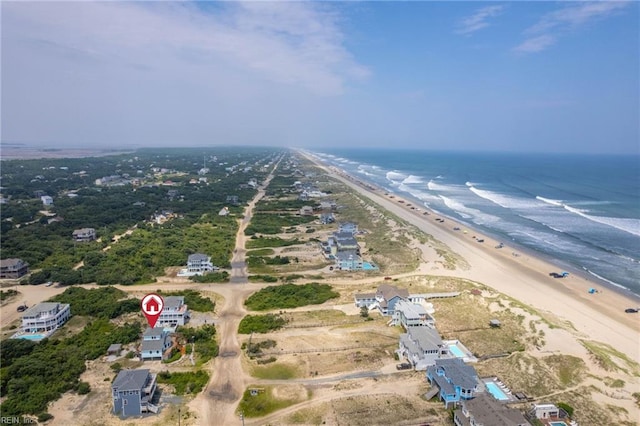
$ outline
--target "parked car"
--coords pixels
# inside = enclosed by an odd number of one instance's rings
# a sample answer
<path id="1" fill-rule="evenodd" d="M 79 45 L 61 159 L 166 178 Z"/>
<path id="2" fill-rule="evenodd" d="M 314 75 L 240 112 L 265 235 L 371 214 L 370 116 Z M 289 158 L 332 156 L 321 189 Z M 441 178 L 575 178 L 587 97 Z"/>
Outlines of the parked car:
<path id="1" fill-rule="evenodd" d="M 18 306 L 17 309 L 18 312 L 22 312 L 28 309 L 28 306 L 25 304 Z"/>
<path id="2" fill-rule="evenodd" d="M 409 363 L 401 363 L 396 365 L 397 370 L 405 370 L 413 368 L 411 367 L 413 366 Z"/>
<path id="3" fill-rule="evenodd" d="M 638 309 L 632 308 L 629 308 L 625 309 L 625 312 L 628 313 L 637 313 L 638 311 Z"/>

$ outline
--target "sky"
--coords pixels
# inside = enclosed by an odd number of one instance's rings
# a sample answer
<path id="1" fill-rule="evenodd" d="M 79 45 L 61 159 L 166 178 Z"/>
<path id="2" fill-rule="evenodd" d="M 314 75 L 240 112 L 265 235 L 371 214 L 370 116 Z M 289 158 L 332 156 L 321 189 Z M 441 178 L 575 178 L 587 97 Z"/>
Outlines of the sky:
<path id="1" fill-rule="evenodd" d="M 640 7 L 637 1 L 482 2 L 434 1 L 381 2 L 256 1 L 252 2 L 55 2 L 1 2 L 1 142 L 50 147 L 107 147 L 260 145 L 302 147 L 383 147 L 443 150 L 640 154 Z"/>

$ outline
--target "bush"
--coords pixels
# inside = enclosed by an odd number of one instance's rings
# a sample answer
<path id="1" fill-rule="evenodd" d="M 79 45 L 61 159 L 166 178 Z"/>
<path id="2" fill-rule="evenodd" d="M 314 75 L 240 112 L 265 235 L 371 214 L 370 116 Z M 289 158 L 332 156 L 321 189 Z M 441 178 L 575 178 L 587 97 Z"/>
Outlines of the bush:
<path id="1" fill-rule="evenodd" d="M 270 314 L 264 315 L 248 315 L 243 318 L 240 323 L 238 332 L 241 334 L 262 333 L 266 333 L 273 330 L 277 330 L 281 328 L 286 324 L 286 320 L 278 315 Z"/>
<path id="2" fill-rule="evenodd" d="M 47 412 L 42 412 L 44 413 L 40 413 L 37 417 L 37 419 L 39 423 L 43 423 L 49 420 L 54 418 L 54 416 Z"/>
<path id="3" fill-rule="evenodd" d="M 200 392 L 208 382 L 210 376 L 205 371 L 200 370 L 193 372 L 177 372 L 171 373 L 167 371 L 160 372 L 158 375 L 158 382 L 163 383 L 170 384 L 174 386 L 177 395 L 183 395 L 188 393 L 195 394 Z"/>
<path id="4" fill-rule="evenodd" d="M 285 284 L 278 286 L 272 286 L 264 288 L 251 296 L 245 301 L 245 305 L 250 309 L 255 310 L 266 310 L 282 308 L 292 308 L 314 304 L 320 304 L 325 302 L 330 299 L 338 297 L 338 293 L 333 291 L 331 286 L 326 284 L 311 283 L 303 285 Z"/>
<path id="5" fill-rule="evenodd" d="M 89 383 L 81 381 L 82 382 L 79 382 L 77 389 L 77 393 L 80 395 L 84 395 L 89 393 L 91 390 Z"/>

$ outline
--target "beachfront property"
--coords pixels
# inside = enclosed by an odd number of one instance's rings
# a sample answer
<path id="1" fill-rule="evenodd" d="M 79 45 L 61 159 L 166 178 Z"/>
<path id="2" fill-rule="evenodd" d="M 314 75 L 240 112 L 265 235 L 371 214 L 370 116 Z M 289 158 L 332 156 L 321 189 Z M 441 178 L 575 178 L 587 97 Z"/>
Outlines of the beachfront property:
<path id="1" fill-rule="evenodd" d="M 434 328 L 419 326 L 411 326 L 407 328 L 407 333 L 400 335 L 399 345 L 399 349 L 396 351 L 400 359 L 405 358 L 409 361 L 415 370 L 425 370 L 430 366 L 435 365 L 436 360 L 442 357 L 447 357 L 449 354 L 447 347 L 443 342 L 440 335 Z"/>
<path id="2" fill-rule="evenodd" d="M 180 276 L 187 276 L 202 275 L 219 269 L 211 263 L 211 258 L 204 254 L 199 253 L 195 253 L 188 256 L 186 268 L 181 270 L 177 275 Z"/>
<path id="3" fill-rule="evenodd" d="M 18 258 L 9 258 L 0 260 L 0 279 L 16 279 L 26 275 L 29 271 L 28 267 L 28 263 Z"/>
<path id="4" fill-rule="evenodd" d="M 435 359 L 435 365 L 427 367 L 426 378 L 433 387 L 438 389 L 437 394 L 440 400 L 444 402 L 446 408 L 448 409 L 451 403 L 453 406 L 462 400 L 468 400 L 474 398 L 478 389 L 479 380 L 476 370 L 471 366 L 466 365 L 460 358 L 443 358 L 441 359 Z"/>
<path id="5" fill-rule="evenodd" d="M 33 340 L 39 340 L 50 335 L 67 321 L 70 317 L 70 305 L 54 302 L 44 302 L 33 306 L 22 313 L 22 331 L 11 337 L 16 338 L 25 338 Z"/>
<path id="6" fill-rule="evenodd" d="M 140 355 L 141 361 L 163 360 L 168 358 L 169 352 L 168 350 L 172 345 L 171 339 L 168 332 L 162 327 L 156 327 L 152 328 L 148 327 L 143 334 Z"/>
<path id="7" fill-rule="evenodd" d="M 555 405 L 550 403 L 536 404 L 534 403 L 526 414 L 527 418 L 538 423 L 547 426 L 579 426 L 576 421 L 571 419 L 569 415 L 564 409 L 560 408 Z"/>
<path id="8" fill-rule="evenodd" d="M 351 235 L 355 235 L 358 231 L 358 225 L 354 223 L 350 222 L 343 222 L 338 224 L 338 233 L 350 233 Z"/>
<path id="9" fill-rule="evenodd" d="M 550 404 L 532 404 L 530 412 L 535 418 L 540 419 L 558 419 L 560 416 L 560 409 L 556 405 L 548 403 Z"/>
<path id="10" fill-rule="evenodd" d="M 77 229 L 73 231 L 72 235 L 74 242 L 86 242 L 96 240 L 96 232 L 94 228 L 80 228 L 82 229 Z"/>
<path id="11" fill-rule="evenodd" d="M 355 270 L 363 270 L 363 261 L 355 250 L 343 250 L 345 251 L 340 251 L 335 254 L 336 264 L 339 269 L 348 271 Z"/>
<path id="12" fill-rule="evenodd" d="M 385 284 L 383 284 L 378 287 L 376 294 L 376 302 L 377 306 L 373 306 L 373 308 L 378 308 L 383 316 L 393 316 L 395 311 L 396 304 L 402 300 L 407 300 L 409 296 L 408 290 Z"/>
<path id="13" fill-rule="evenodd" d="M 188 310 L 188 306 L 184 303 L 184 296 L 166 296 L 162 299 L 164 300 L 164 305 L 160 315 L 158 318 L 157 325 L 167 327 L 174 327 L 179 325 L 181 326 L 188 322 L 190 315 Z"/>
<path id="14" fill-rule="evenodd" d="M 429 314 L 424 306 L 405 300 L 399 300 L 396 304 L 393 314 L 392 325 L 402 325 L 406 331 L 410 327 L 422 327 L 424 326 L 434 328 L 435 326 L 435 319 Z"/>
<path id="15" fill-rule="evenodd" d="M 473 399 L 462 399 L 460 403 L 461 407 L 454 411 L 454 424 L 457 426 L 480 426 L 484 425 L 489 426 L 530 426 L 530 424 L 519 410 L 506 406 L 485 393 L 481 393 Z"/>
<path id="16" fill-rule="evenodd" d="M 156 388 L 156 374 L 150 373 L 150 369 L 138 369 L 136 370 L 121 370 L 113 382 L 112 389 L 113 413 L 123 417 L 139 415 L 149 412 L 157 413 L 158 407 L 152 403 Z"/>

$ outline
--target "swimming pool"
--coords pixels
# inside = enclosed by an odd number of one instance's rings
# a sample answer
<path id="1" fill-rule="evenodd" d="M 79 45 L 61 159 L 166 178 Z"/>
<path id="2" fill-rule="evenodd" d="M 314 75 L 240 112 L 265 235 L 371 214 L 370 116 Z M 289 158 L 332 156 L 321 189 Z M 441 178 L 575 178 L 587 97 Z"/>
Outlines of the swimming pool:
<path id="1" fill-rule="evenodd" d="M 36 334 L 28 333 L 30 334 L 26 334 L 19 336 L 18 337 L 18 338 L 37 341 L 44 339 L 46 337 L 48 337 L 44 334 Z"/>
<path id="2" fill-rule="evenodd" d="M 567 424 L 566 423 L 561 421 L 556 421 L 558 422 L 549 422 L 550 426 L 567 426 Z"/>
<path id="3" fill-rule="evenodd" d="M 509 400 L 509 398 L 495 383 L 491 382 L 486 382 L 485 385 L 488 391 L 497 399 L 502 401 L 507 400 Z M 556 426 L 560 426 L 562 425 L 558 425 Z"/>
<path id="4" fill-rule="evenodd" d="M 372 264 L 368 262 L 363 262 L 362 269 L 365 270 L 378 270 L 378 267 L 373 264 Z"/>
<path id="5" fill-rule="evenodd" d="M 464 352 L 456 345 L 451 345 L 449 346 L 449 350 L 455 357 L 459 358 L 463 358 L 466 356 Z"/>

